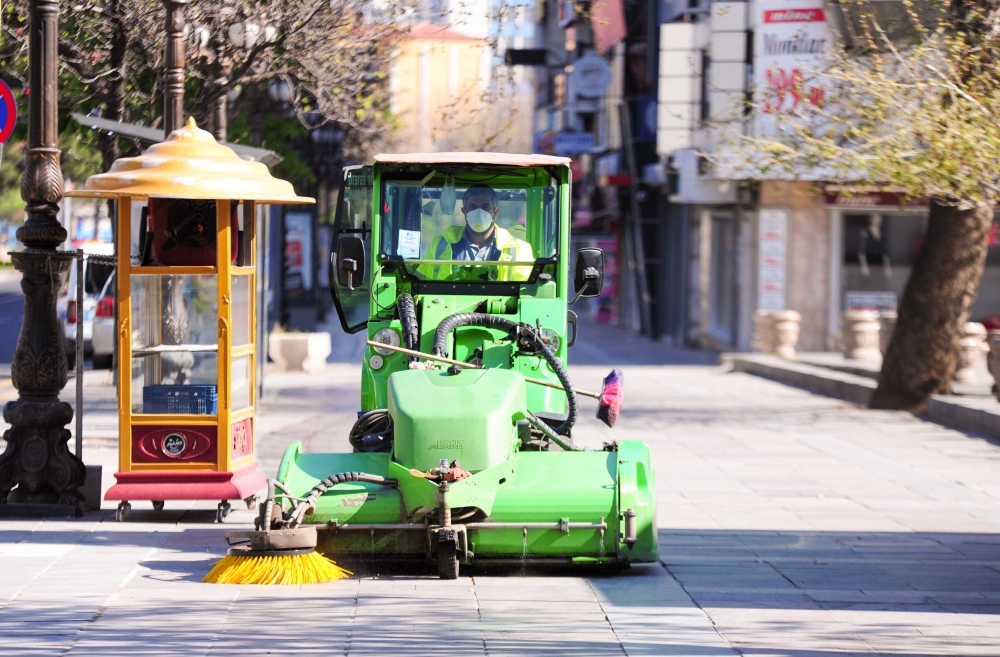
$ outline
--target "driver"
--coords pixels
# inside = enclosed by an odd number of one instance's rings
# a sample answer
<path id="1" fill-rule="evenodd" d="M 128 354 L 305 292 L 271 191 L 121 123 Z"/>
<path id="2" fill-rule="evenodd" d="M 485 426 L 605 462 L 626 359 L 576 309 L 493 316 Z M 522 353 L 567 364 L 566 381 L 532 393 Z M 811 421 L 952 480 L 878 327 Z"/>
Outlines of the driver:
<path id="1" fill-rule="evenodd" d="M 491 186 L 476 185 L 467 189 L 463 196 L 462 212 L 465 216 L 465 225 L 449 226 L 431 241 L 423 260 L 481 261 L 507 261 L 534 262 L 531 244 L 514 236 L 507 230 L 495 224 L 499 211 L 496 192 Z M 490 268 L 490 279 L 500 281 L 527 280 L 532 269 L 531 265 Z M 453 266 L 424 264 L 417 269 L 427 278 L 442 279 L 451 274 Z"/>

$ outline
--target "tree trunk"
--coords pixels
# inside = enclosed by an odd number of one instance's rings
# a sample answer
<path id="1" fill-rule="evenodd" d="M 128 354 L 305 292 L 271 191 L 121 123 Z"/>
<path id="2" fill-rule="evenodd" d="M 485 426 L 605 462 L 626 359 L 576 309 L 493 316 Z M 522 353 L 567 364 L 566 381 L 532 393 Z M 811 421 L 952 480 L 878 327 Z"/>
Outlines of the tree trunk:
<path id="1" fill-rule="evenodd" d="M 129 44 L 128 37 L 129 31 L 123 15 L 126 9 L 120 0 L 112 0 L 108 5 L 107 16 L 116 29 L 113 37 L 108 62 L 111 72 L 104 82 L 104 96 L 105 110 L 104 118 L 114 121 L 121 122 L 125 120 L 126 87 L 125 82 L 128 50 Z M 102 156 L 103 171 L 108 171 L 120 154 L 118 135 L 99 132 L 98 141 Z"/>
<path id="2" fill-rule="evenodd" d="M 960 337 L 983 274 L 988 246 L 988 234 L 993 220 L 993 208 L 984 206 L 967 209 L 932 199 L 926 234 L 899 306 L 897 322 L 870 406 L 876 409 L 923 411 L 931 394 L 949 392 L 957 364 Z"/>

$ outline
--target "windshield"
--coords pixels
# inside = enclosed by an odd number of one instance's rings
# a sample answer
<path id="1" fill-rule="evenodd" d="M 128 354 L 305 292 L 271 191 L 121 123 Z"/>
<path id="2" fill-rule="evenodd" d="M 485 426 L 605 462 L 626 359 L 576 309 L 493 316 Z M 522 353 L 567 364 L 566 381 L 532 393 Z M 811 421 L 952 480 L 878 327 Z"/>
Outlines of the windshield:
<path id="1" fill-rule="evenodd" d="M 550 259 L 556 255 L 558 239 L 558 193 L 553 179 L 543 185 L 531 184 L 538 181 L 538 175 L 525 176 L 527 184 L 461 181 L 431 172 L 425 180 L 389 181 L 385 184 L 380 250 L 383 256 L 403 259 L 410 273 L 424 280 L 438 280 L 479 282 L 528 280 L 536 261 Z"/>

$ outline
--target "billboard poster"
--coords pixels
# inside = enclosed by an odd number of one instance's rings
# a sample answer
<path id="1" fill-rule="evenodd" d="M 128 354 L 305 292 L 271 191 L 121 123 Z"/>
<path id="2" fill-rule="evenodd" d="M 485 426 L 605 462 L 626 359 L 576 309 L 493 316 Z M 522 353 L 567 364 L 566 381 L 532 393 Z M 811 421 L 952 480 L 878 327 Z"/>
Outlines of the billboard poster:
<path id="1" fill-rule="evenodd" d="M 312 217 L 309 212 L 286 212 L 285 219 L 285 282 L 284 289 L 289 292 L 298 290 L 307 291 L 313 289 L 313 268 Z"/>
<path id="2" fill-rule="evenodd" d="M 792 115 L 822 105 L 825 94 L 824 84 L 816 75 L 823 67 L 832 45 L 832 37 L 829 29 L 823 0 L 765 0 L 757 3 L 754 74 L 755 82 L 754 94 L 757 105 L 755 134 L 759 138 L 777 137 L 780 122 L 777 117 Z"/>
<path id="3" fill-rule="evenodd" d="M 783 210 L 768 210 L 762 209 L 759 213 L 758 256 L 758 295 L 757 308 L 761 310 L 778 311 L 786 309 L 787 240 L 788 230 L 788 213 Z"/>

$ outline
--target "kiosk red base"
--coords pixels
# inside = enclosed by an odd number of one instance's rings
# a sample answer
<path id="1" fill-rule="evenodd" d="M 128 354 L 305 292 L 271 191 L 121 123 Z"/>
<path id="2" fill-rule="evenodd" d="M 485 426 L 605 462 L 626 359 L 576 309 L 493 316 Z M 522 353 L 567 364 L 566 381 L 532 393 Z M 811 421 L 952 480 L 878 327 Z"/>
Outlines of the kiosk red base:
<path id="1" fill-rule="evenodd" d="M 255 470 L 258 464 L 254 463 L 231 472 L 193 471 L 158 471 L 116 472 L 116 482 L 105 495 L 105 500 L 122 502 L 118 509 L 119 521 L 124 520 L 131 508 L 129 501 L 140 500 L 153 502 L 155 507 L 167 500 L 221 500 L 217 513 L 220 523 L 231 510 L 228 500 L 245 500 L 251 509 L 255 494 L 267 488 L 266 478 Z"/>

